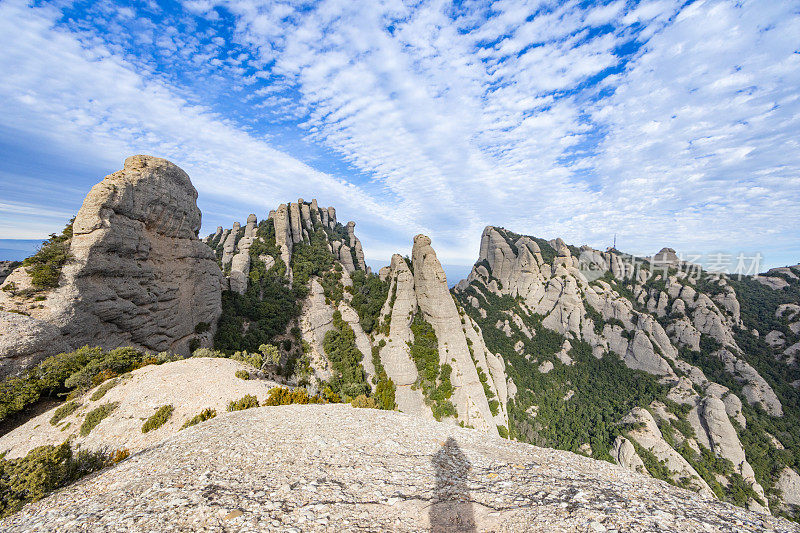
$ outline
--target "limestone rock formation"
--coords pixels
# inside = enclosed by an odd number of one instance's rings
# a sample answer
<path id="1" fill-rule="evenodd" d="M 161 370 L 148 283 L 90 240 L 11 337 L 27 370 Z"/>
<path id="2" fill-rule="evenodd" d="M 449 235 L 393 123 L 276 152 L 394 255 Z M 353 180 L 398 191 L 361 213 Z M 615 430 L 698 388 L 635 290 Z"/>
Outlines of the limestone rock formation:
<path id="1" fill-rule="evenodd" d="M 321 231 L 336 260 L 341 262 L 347 272 L 351 273 L 357 270 L 366 270 L 362 245 L 354 231 L 355 223 L 350 221 L 347 226 L 343 226 L 336 221 L 335 208 L 319 208 L 316 199 L 305 202 L 302 198 L 295 202 L 281 204 L 276 210 L 270 211 L 266 222 L 273 225 L 275 244 L 280 251 L 280 258 L 287 267 L 287 276 L 292 279 L 291 261 L 294 248 L 300 243 L 310 243 L 311 236 L 316 232 Z M 204 240 L 221 258 L 220 267 L 228 274 L 230 290 L 243 294 L 247 288 L 247 279 L 253 258 L 249 257 L 249 249 L 256 240 L 264 240 L 264 236 L 259 237 L 259 224 L 256 214 L 249 214 L 245 228 L 241 228 L 238 222 L 233 223 L 233 229 L 208 235 Z M 258 260 L 269 263 L 268 270 L 274 263 L 275 258 L 269 259 L 265 256 Z"/>
<path id="2" fill-rule="evenodd" d="M 670 477 L 676 482 L 681 479 L 686 479 L 688 484 L 703 494 L 711 496 L 711 491 L 707 484 L 689 463 L 665 441 L 652 415 L 646 410 L 642 408 L 635 408 L 621 422 L 637 424 L 641 426 L 628 432 L 628 436 L 645 449 L 651 452 L 658 460 L 663 462 L 670 473 Z"/>
<path id="3" fill-rule="evenodd" d="M 656 457 L 668 461 L 671 481 L 678 484 L 683 477 L 692 478 L 695 490 L 709 491 L 707 484 L 677 450 L 691 454 L 702 464 L 701 447 L 733 462 L 735 471 L 763 502 L 773 502 L 781 497 L 777 492 L 765 493 L 751 466 L 751 461 L 736 428 L 749 425 L 742 407 L 743 402 L 762 408 L 770 417 L 784 417 L 784 398 L 759 371 L 770 362 L 755 354 L 765 346 L 772 351 L 777 365 L 787 364 L 786 374 L 793 376 L 800 349 L 800 303 L 793 302 L 795 287 L 770 302 L 771 309 L 753 309 L 754 305 L 764 306 L 766 300 L 754 300 L 753 295 L 762 293 L 758 277 L 742 280 L 702 271 L 698 265 L 683 262 L 674 250 L 667 248 L 644 260 L 610 249 L 602 251 L 586 246 L 576 248 L 559 239 L 546 240 L 512 233 L 504 228 L 489 226 L 483 232 L 478 260 L 466 280 L 459 281 L 453 292 L 465 311 L 484 329 L 493 328 L 495 335 L 487 336 L 489 347 L 504 356 L 510 377 L 530 379 L 526 395 L 518 395 L 516 431 L 532 442 L 547 442 L 547 433 L 561 434 L 551 425 L 543 431 L 537 418 L 545 401 L 548 422 L 559 419 L 559 404 L 551 405 L 555 398 L 575 406 L 585 401 L 572 380 L 581 379 L 583 363 L 575 349 L 609 363 L 618 358 L 627 367 L 653 376 L 653 381 L 670 388 L 665 399 L 684 405 L 675 415 L 657 401 L 644 406 L 655 412 L 658 423 L 636 410 L 627 416 L 646 428 L 629 434 L 630 447 L 620 439 L 605 446 L 618 461 L 635 461 L 630 453 L 633 443 L 654 447 Z M 782 325 L 765 330 L 762 342 L 750 322 L 766 313 L 777 317 Z M 772 270 L 767 275 L 800 286 L 800 268 Z M 586 443 L 570 441 L 577 430 L 565 427 L 565 434 L 551 443 L 579 452 Z M 751 497 L 749 508 L 770 512 Z M 742 300 L 737 290 L 747 290 L 750 297 Z M 608 396 L 615 396 L 613 382 L 608 384 Z M 718 481 L 727 487 L 728 479 L 723 475 Z M 720 379 L 735 391 L 714 382 Z M 690 438 L 681 431 L 696 433 Z"/>
<path id="4" fill-rule="evenodd" d="M 646 473 L 646 469 L 641 459 L 638 455 L 632 443 L 626 437 L 618 436 L 615 440 L 611 454 L 618 464 L 630 470 L 640 473 Z"/>
<path id="5" fill-rule="evenodd" d="M 505 404 L 508 396 L 507 378 L 503 361 L 486 348 L 480 328 L 460 310 L 449 293 L 446 277 L 427 236 L 419 235 L 415 237 L 410 266 L 398 253 L 393 256 L 389 272 L 383 272 L 390 282 L 390 296 L 380 314 L 390 317 L 390 327 L 379 355 L 388 375 L 397 387 L 396 400 L 400 410 L 430 418 L 431 412 L 416 384 L 419 377 L 416 366 L 410 355 L 408 345 L 414 338 L 410 325 L 416 313 L 422 313 L 423 318 L 432 326 L 437 338 L 440 364 L 452 366 L 450 378 L 454 390 L 451 400 L 456 409 L 458 422 L 497 435 L 497 426 L 508 426 L 508 417 Z M 489 397 L 497 399 L 496 415 L 490 407 Z"/>
<path id="6" fill-rule="evenodd" d="M 221 274 L 210 250 L 197 237 L 202 215 L 196 205 L 197 194 L 187 174 L 165 159 L 139 155 L 126 159 L 124 169 L 107 176 L 89 192 L 73 224 L 73 234 L 69 248 L 72 258 L 63 268 L 58 288 L 46 294 L 46 299 L 30 318 L 47 323 L 42 325 L 9 323 L 1 332 L 0 372 L 13 374 L 39 358 L 59 352 L 65 346 L 97 345 L 107 348 L 128 345 L 154 351 L 169 351 L 188 355 L 190 343 L 208 342 L 221 311 Z M 43 350 L 38 331 L 59 329 L 63 341 Z M 195 327 L 201 323 L 210 325 L 210 331 L 204 336 L 195 335 Z"/>

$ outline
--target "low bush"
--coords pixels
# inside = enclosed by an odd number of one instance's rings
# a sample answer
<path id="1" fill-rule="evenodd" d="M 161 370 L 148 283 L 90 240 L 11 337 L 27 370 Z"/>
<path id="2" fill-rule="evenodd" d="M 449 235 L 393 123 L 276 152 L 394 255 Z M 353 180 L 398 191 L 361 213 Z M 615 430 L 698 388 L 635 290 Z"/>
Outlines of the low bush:
<path id="1" fill-rule="evenodd" d="M 216 417 L 216 410 L 210 408 L 206 408 L 198 414 L 193 417 L 185 422 L 180 429 L 182 430 L 200 423 L 213 418 Z"/>
<path id="2" fill-rule="evenodd" d="M 116 464 L 126 459 L 130 456 L 130 451 L 126 448 L 121 448 L 123 449 L 118 449 L 113 452 L 110 457 L 109 460 L 111 464 Z"/>
<path id="3" fill-rule="evenodd" d="M 356 408 L 367 408 L 378 409 L 379 407 L 375 399 L 362 394 L 358 396 L 351 401 L 351 405 Z"/>
<path id="4" fill-rule="evenodd" d="M 166 423 L 171 417 L 174 410 L 173 405 L 166 405 L 159 407 L 155 413 L 145 421 L 141 428 L 141 432 L 144 433 L 157 429 Z"/>
<path id="5" fill-rule="evenodd" d="M 118 380 L 116 379 L 112 379 L 102 383 L 92 394 L 90 397 L 90 401 L 97 401 L 101 399 L 107 392 L 117 384 Z"/>
<path id="6" fill-rule="evenodd" d="M 94 409 L 87 414 L 80 428 L 80 435 L 85 437 L 104 419 L 110 415 L 119 406 L 119 402 L 105 403 Z"/>
<path id="7" fill-rule="evenodd" d="M 162 353 L 155 356 L 144 354 L 135 349 L 127 347 L 104 352 L 98 347 L 86 346 L 72 352 L 62 353 L 48 358 L 18 377 L 10 377 L 0 382 L 0 421 L 22 410 L 45 397 L 51 397 L 67 393 L 78 394 L 97 385 L 106 379 L 150 364 L 159 364 L 180 358 L 167 353 Z"/>
<path id="8" fill-rule="evenodd" d="M 39 500 L 51 492 L 67 485 L 86 475 L 111 464 L 116 456 L 109 457 L 104 452 L 73 451 L 68 441 L 56 446 L 50 445 L 34 448 L 24 457 L 8 460 L 0 456 L 0 518 L 7 517 L 20 509 L 27 503 Z"/>
<path id="9" fill-rule="evenodd" d="M 327 403 L 321 396 L 309 396 L 307 392 L 304 388 L 291 389 L 283 387 L 275 387 L 269 391 L 269 395 L 263 404 L 266 406 L 272 406 L 296 404 L 312 404 Z"/>
<path id="10" fill-rule="evenodd" d="M 246 395 L 238 400 L 232 401 L 228 404 L 227 409 L 228 412 L 238 411 L 253 408 L 259 407 L 259 403 L 257 399 L 254 395 Z"/>
<path id="11" fill-rule="evenodd" d="M 247 380 L 251 379 L 250 378 L 250 373 L 245 370 L 240 369 L 235 372 L 235 376 L 240 379 Z"/>
<path id="12" fill-rule="evenodd" d="M 56 425 L 79 408 L 81 404 L 77 402 L 73 401 L 69 401 L 63 405 L 58 408 L 53 415 L 50 420 L 50 424 L 54 426 Z"/>

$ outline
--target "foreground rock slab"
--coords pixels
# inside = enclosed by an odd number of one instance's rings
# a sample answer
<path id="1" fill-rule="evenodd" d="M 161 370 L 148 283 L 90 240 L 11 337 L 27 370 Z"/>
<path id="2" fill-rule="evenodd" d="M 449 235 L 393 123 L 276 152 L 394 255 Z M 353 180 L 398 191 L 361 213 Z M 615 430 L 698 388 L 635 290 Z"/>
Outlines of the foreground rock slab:
<path id="1" fill-rule="evenodd" d="M 14 531 L 425 531 L 799 531 L 795 524 L 715 501 L 600 461 L 487 436 L 480 432 L 427 421 L 399 413 L 353 408 L 347 405 L 297 406 L 267 407 L 227 414 L 179 433 L 111 468 L 29 506 L 0 524 L 0 530 Z"/>

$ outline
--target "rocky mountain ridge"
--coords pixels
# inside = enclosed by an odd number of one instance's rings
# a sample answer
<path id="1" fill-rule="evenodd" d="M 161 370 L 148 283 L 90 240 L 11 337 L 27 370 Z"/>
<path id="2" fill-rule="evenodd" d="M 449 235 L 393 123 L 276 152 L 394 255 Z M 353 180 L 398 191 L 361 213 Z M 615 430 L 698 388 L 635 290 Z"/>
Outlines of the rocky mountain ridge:
<path id="1" fill-rule="evenodd" d="M 632 469 L 643 470 L 681 486 L 730 499 L 733 492 L 752 509 L 767 512 L 767 506 L 785 510 L 788 501 L 796 501 L 794 458 L 776 438 L 768 444 L 774 457 L 765 462 L 762 447 L 751 441 L 773 439 L 774 435 L 763 430 L 763 423 L 781 426 L 781 440 L 796 442 L 791 422 L 782 420 L 785 408 L 773 387 L 781 385 L 787 403 L 795 404 L 795 389 L 784 381 L 766 380 L 750 362 L 781 368 L 784 353 L 771 353 L 772 364 L 746 350 L 764 346 L 762 337 L 776 341 L 784 332 L 760 332 L 745 324 L 743 312 L 752 317 L 752 309 L 743 310 L 734 286 L 745 292 L 759 287 L 758 280 L 736 280 L 699 271 L 696 279 L 680 266 L 674 253 L 666 248 L 648 260 L 626 257 L 618 252 L 571 247 L 559 239 L 549 241 L 528 237 L 490 226 L 483 233 L 479 258 L 468 278 L 456 286 L 454 294 L 485 331 L 494 328 L 486 343 L 505 357 L 510 376 L 521 390 L 530 387 L 509 404 L 512 434 L 530 441 L 612 459 Z M 647 381 L 652 390 L 646 395 L 636 393 L 638 406 L 632 409 L 622 393 L 601 410 L 623 431 L 583 432 L 585 441 L 566 442 L 548 425 L 567 415 L 576 402 L 589 412 L 594 406 L 580 403 L 595 401 L 570 382 L 581 373 L 575 351 L 608 363 L 620 359 L 628 370 L 617 369 L 615 379 L 626 373 L 638 381 Z M 791 304 L 780 304 L 768 312 L 777 317 L 793 317 Z M 563 390 L 564 398 L 547 398 L 539 388 Z M 748 434 L 749 419 L 758 420 L 760 436 Z M 749 460 L 759 460 L 758 477 Z M 794 331 L 788 321 L 783 327 L 787 334 Z M 726 461 L 725 466 L 715 464 L 714 456 Z M 795 370 L 791 363 L 783 372 Z M 612 382 L 608 394 L 615 395 Z"/>
<path id="2" fill-rule="evenodd" d="M 339 224 L 334 207 L 320 208 L 315 200 L 283 203 L 261 220 L 254 214 L 200 240 L 196 193 L 185 173 L 165 160 L 137 155 L 91 190 L 74 223 L 8 277 L 0 290 L 0 355 L 5 374 L 18 374 L 25 384 L 47 371 L 39 360 L 92 343 L 108 349 L 128 344 L 145 353 L 171 352 L 184 357 L 202 347 L 211 355 L 248 360 L 248 353 L 274 353 L 258 367 L 275 382 L 348 401 L 360 398 L 374 406 L 535 444 L 569 451 L 618 464 L 712 498 L 797 519 L 800 502 L 800 371 L 796 362 L 800 344 L 800 267 L 777 268 L 762 276 L 739 279 L 695 270 L 668 247 L 646 259 L 522 235 L 491 225 L 483 231 L 479 256 L 469 276 L 450 289 L 429 237 L 416 235 L 410 258 L 398 254 L 376 275 L 366 266 L 354 222 Z M 44 289 L 35 287 L 40 266 L 55 270 L 55 284 Z M 32 421 L 0 439 L 0 443 L 28 441 Z M 8 395 L 22 385 L 12 380 L 3 385 Z M 93 377 L 99 384 L 111 378 L 102 372 Z M 64 383 L 48 392 L 66 394 Z M 20 454 L 32 447 L 15 445 Z"/>

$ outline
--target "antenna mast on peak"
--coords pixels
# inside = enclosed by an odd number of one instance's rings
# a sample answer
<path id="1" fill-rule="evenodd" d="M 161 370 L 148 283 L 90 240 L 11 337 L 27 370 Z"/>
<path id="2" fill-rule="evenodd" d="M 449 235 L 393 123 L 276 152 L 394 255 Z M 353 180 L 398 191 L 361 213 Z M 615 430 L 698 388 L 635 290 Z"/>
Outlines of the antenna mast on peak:
<path id="1" fill-rule="evenodd" d="M 616 249 L 616 232 L 614 235 L 613 245 L 612 248 L 615 249 Z"/>

